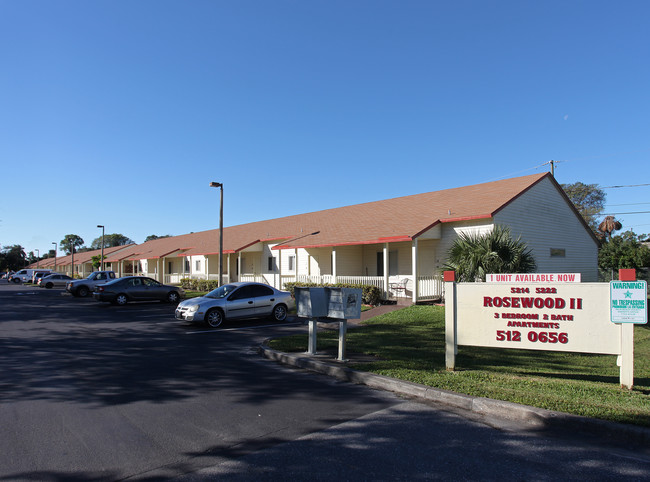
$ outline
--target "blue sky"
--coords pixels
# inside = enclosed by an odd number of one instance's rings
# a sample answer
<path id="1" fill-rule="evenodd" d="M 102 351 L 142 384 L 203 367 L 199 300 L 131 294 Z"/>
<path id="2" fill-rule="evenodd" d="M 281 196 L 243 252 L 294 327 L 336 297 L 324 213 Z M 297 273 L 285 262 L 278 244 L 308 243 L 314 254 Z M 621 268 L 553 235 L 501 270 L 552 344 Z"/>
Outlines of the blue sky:
<path id="1" fill-rule="evenodd" d="M 77 0 L 0 0 L 0 159 L 4 194 L 0 203 L 0 245 L 18 244 L 44 253 L 67 234 L 79 234 L 89 245 L 105 224 L 107 233 L 121 233 L 140 243 L 147 235 L 182 234 L 218 227 L 219 191 L 208 186 L 211 181 L 224 182 L 224 226 L 547 171 L 549 159 L 557 160 L 556 177 L 560 183 L 598 183 L 601 187 L 650 183 L 650 28 L 650 1 L 554 1 L 264 0 L 257 1 Z M 606 189 L 609 213 L 650 211 L 649 186 Z M 650 213 L 617 215 L 625 227 L 640 233 L 650 232 Z"/>

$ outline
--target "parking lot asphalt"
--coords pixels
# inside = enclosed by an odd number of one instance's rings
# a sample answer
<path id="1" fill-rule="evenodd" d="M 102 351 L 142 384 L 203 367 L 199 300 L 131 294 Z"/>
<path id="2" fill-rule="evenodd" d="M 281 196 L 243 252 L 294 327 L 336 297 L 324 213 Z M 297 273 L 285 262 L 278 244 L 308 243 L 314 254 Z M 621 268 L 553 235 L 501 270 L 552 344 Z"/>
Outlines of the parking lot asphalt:
<path id="1" fill-rule="evenodd" d="M 388 385 L 371 388 L 376 381 L 337 378 L 342 365 L 318 358 L 308 362 L 337 369 L 323 376 L 302 362 L 276 363 L 257 354 L 264 340 L 306 331 L 306 327 L 294 318 L 278 324 L 264 320 L 227 324 L 215 331 L 173 320 L 173 306 L 163 303 L 135 303 L 121 307 L 68 296 L 61 291 L 0 284 L 0 480 L 230 480 L 332 480 L 404 480 L 436 478 L 502 480 L 505 474 L 520 480 L 549 480 L 561 466 L 566 479 L 650 479 L 650 458 L 637 446 L 594 445 L 594 438 L 556 435 L 517 419 L 509 420 L 443 403 Z"/>

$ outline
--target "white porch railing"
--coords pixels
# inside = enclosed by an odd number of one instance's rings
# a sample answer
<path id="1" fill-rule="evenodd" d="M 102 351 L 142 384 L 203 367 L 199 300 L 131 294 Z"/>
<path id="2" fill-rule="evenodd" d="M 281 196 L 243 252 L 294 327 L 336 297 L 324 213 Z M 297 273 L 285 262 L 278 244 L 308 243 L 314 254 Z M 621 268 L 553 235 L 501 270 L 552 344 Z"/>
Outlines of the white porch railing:
<path id="1" fill-rule="evenodd" d="M 339 276 L 335 278 L 331 275 L 297 275 L 297 282 L 302 283 L 327 284 L 337 283 L 370 285 L 378 288 L 384 292 L 384 276 Z M 417 281 L 418 291 L 417 301 L 428 301 L 444 298 L 442 276 L 440 275 L 420 276 Z M 412 299 L 414 286 L 412 277 L 407 276 L 390 276 L 387 299 L 405 298 Z M 268 274 L 243 274 L 239 277 L 239 281 L 266 283 L 279 289 L 285 289 L 285 283 L 296 281 L 296 275 L 290 274 L 280 276 L 270 273 Z M 179 284 L 183 278 L 200 279 L 217 279 L 218 275 L 172 273 L 164 275 L 164 284 Z M 404 289 L 400 290 L 392 289 L 403 278 L 408 278 Z M 154 273 L 148 276 L 156 276 Z"/>
<path id="2" fill-rule="evenodd" d="M 443 298 L 443 286 L 442 275 L 436 276 L 424 276 L 418 277 L 418 301 L 430 300 Z"/>
<path id="3" fill-rule="evenodd" d="M 246 282 L 256 282 L 269 284 L 269 282 L 265 277 L 264 275 L 260 274 L 241 274 L 243 275 L 239 276 L 239 281 Z"/>

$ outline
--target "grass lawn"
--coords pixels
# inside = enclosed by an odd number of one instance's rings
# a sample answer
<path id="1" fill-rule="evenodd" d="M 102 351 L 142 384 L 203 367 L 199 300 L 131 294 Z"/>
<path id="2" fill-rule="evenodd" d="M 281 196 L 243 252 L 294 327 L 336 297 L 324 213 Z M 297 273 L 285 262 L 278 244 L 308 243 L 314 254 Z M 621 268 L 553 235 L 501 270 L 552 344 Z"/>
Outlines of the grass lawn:
<path id="1" fill-rule="evenodd" d="M 616 364 L 616 356 L 469 347 L 459 347 L 455 372 L 447 372 L 445 368 L 444 321 L 444 307 L 419 305 L 410 307 L 373 318 L 363 328 L 347 331 L 347 352 L 376 356 L 376 361 L 348 365 L 352 368 L 470 395 L 510 401 L 547 409 L 630 424 L 650 426 L 650 326 L 635 325 L 635 365 L 633 390 L 621 389 L 619 385 L 619 368 Z M 287 352 L 307 350 L 307 333 L 274 340 L 269 344 L 272 348 Z M 338 330 L 318 334 L 318 350 L 338 349 Z"/>

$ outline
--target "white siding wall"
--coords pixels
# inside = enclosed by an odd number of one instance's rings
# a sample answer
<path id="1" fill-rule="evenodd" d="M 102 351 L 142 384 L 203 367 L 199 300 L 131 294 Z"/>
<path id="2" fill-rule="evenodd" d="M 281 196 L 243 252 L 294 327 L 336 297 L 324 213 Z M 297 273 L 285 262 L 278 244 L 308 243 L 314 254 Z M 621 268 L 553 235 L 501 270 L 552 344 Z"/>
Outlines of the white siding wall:
<path id="1" fill-rule="evenodd" d="M 363 267 L 363 271 L 361 274 L 365 276 L 377 276 L 377 262 L 376 253 L 382 251 L 384 245 L 378 244 L 374 245 L 365 245 L 362 247 L 363 253 L 363 259 L 362 263 Z"/>
<path id="2" fill-rule="evenodd" d="M 365 275 L 365 271 L 363 269 L 363 246 L 341 246 L 336 247 L 337 267 L 337 276 L 356 276 Z"/>
<path id="3" fill-rule="evenodd" d="M 461 233 L 467 233 L 484 234 L 489 232 L 494 228 L 491 220 L 480 219 L 482 220 L 474 220 L 451 223 L 442 223 L 442 236 L 436 247 L 435 254 L 435 260 L 434 269 L 439 272 L 446 261 L 447 254 L 453 243 L 457 239 Z"/>
<path id="4" fill-rule="evenodd" d="M 436 261 L 437 247 L 439 244 L 439 240 L 418 240 L 418 264 L 420 276 L 432 276 L 437 274 Z"/>
<path id="5" fill-rule="evenodd" d="M 598 246 L 571 208 L 549 179 L 544 179 L 495 215 L 495 223 L 510 226 L 512 234 L 516 237 L 520 235 L 532 251 L 538 266 L 538 272 L 581 272 L 583 282 L 597 281 L 598 277 L 597 262 Z M 550 248 L 565 249 L 566 257 L 550 256 Z"/>

